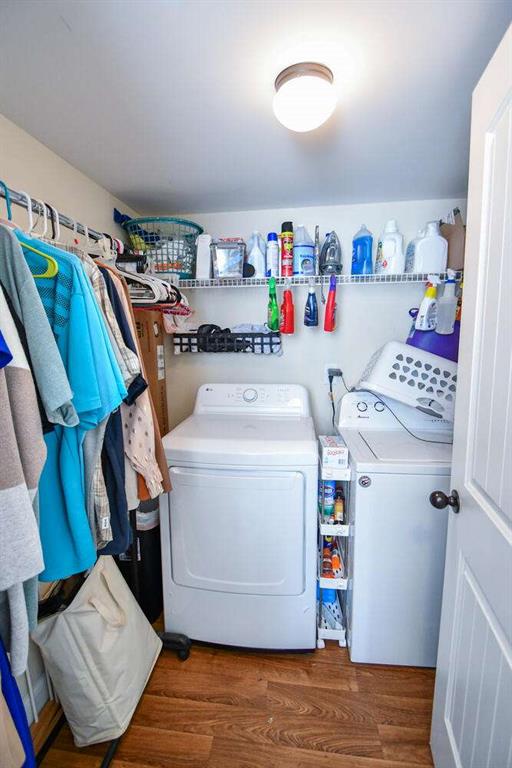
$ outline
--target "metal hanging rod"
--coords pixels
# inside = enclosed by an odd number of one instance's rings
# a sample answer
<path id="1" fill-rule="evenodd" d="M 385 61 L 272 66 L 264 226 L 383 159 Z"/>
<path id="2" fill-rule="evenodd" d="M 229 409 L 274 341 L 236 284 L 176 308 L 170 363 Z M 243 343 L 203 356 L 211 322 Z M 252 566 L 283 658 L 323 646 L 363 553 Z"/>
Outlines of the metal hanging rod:
<path id="1" fill-rule="evenodd" d="M 93 229 L 87 229 L 79 222 L 59 212 L 52 206 L 57 214 L 60 225 L 77 232 L 82 235 L 88 234 L 89 238 L 99 241 L 106 235 Z M 0 198 L 6 199 L 8 194 L 11 203 L 28 209 L 28 205 L 27 198 L 24 193 L 18 192 L 6 186 L 7 195 L 2 183 L 0 186 Z M 39 215 L 44 215 L 43 206 L 46 203 L 31 198 L 31 207 L 33 212 Z"/>

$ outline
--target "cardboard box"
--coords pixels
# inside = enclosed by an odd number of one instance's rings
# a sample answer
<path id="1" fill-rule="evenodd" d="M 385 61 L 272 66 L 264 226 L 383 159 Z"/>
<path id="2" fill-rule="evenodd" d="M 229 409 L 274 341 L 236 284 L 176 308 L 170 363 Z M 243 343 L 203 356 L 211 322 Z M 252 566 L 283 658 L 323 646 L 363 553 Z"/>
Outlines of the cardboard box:
<path id="1" fill-rule="evenodd" d="M 146 377 L 154 405 L 161 434 L 166 435 L 169 429 L 166 382 L 165 353 L 164 345 L 166 336 L 161 312 L 157 310 L 138 308 L 134 307 L 134 311 L 138 336 L 146 372 Z"/>
<path id="2" fill-rule="evenodd" d="M 319 436 L 320 458 L 323 467 L 328 467 L 342 469 L 347 468 L 349 464 L 349 460 L 348 449 L 345 443 L 341 437 L 337 435 L 331 436 Z"/>

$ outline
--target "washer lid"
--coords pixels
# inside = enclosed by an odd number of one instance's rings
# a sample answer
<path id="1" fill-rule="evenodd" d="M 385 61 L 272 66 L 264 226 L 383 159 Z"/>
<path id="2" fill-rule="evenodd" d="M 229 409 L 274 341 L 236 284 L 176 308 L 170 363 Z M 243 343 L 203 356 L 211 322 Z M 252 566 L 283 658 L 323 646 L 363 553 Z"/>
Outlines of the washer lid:
<path id="1" fill-rule="evenodd" d="M 394 473 L 428 474 L 450 474 L 452 447 L 451 443 L 446 443 L 447 436 L 430 430 L 418 432 L 418 436 L 424 438 L 425 442 L 410 435 L 405 431 L 363 430 L 341 430 L 341 434 L 348 446 L 352 464 L 356 471 L 370 471 Z"/>
<path id="2" fill-rule="evenodd" d="M 202 414 L 189 417 L 162 439 L 169 466 L 174 463 L 217 464 L 238 466 L 261 465 L 297 466 L 316 465 L 318 461 L 318 454 L 312 417 L 291 417 L 206 415 Z"/>

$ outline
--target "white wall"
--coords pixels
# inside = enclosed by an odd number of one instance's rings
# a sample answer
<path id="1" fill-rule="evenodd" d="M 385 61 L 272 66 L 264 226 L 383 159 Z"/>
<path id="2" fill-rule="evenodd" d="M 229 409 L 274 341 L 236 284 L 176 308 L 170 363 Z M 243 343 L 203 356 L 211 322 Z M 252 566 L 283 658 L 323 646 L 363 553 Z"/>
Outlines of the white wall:
<path id="1" fill-rule="evenodd" d="M 34 197 L 50 203 L 63 213 L 98 231 L 104 231 L 123 238 L 123 230 L 115 225 L 112 218 L 112 210 L 116 207 L 133 216 L 138 214 L 107 191 L 6 118 L 0 114 L 0 177 L 11 189 L 22 190 Z M 27 220 L 25 210 L 19 206 L 13 206 L 13 218 L 23 226 Z M 6 217 L 4 200 L 0 198 L 0 216 Z M 69 237 L 67 230 L 63 230 L 63 235 Z"/>
<path id="2" fill-rule="evenodd" d="M 323 382 L 325 365 L 332 363 L 342 368 L 349 386 L 356 382 L 370 356 L 381 345 L 391 339 L 405 340 L 410 326 L 408 310 L 418 305 L 423 293 L 423 285 L 374 284 L 338 286 L 338 328 L 333 334 L 323 333 L 323 308 L 318 329 L 303 327 L 303 312 L 308 288 L 294 287 L 296 333 L 283 339 L 283 357 L 271 356 L 223 354 L 186 354 L 168 357 L 168 395 L 171 427 L 191 413 L 196 390 L 204 382 L 283 382 L 304 384 L 310 393 L 317 428 L 320 433 L 329 432 L 331 415 L 327 387 Z M 415 235 L 418 228 L 427 221 L 444 217 L 455 204 L 465 213 L 465 200 L 426 200 L 293 209 L 191 214 L 185 217 L 198 222 L 213 236 L 241 236 L 247 239 L 254 228 L 266 235 L 269 231 L 279 231 L 282 221 L 292 220 L 295 226 L 303 222 L 313 234 L 315 224 L 319 224 L 321 233 L 335 229 L 341 238 L 344 254 L 344 272 L 350 272 L 352 236 L 364 222 L 377 238 L 387 218 L 395 217 L 407 241 Z M 213 322 L 225 327 L 242 322 L 265 322 L 267 306 L 267 293 L 265 288 L 220 288 L 191 290 L 186 294 L 196 312 L 196 323 Z M 341 385 L 337 394 L 344 393 Z M 316 295 L 320 302 L 320 288 Z"/>

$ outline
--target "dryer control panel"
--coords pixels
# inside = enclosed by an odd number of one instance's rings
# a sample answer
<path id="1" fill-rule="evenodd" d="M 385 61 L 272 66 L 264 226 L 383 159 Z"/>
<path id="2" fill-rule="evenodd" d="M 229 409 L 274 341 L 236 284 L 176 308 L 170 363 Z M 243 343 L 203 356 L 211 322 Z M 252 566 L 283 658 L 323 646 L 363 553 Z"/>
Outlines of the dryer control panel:
<path id="1" fill-rule="evenodd" d="M 274 384 L 248 384 L 205 384 L 200 387 L 197 394 L 194 410 L 194 414 L 220 414 L 253 413 L 273 415 L 310 416 L 309 396 L 306 389 L 302 385 Z"/>

